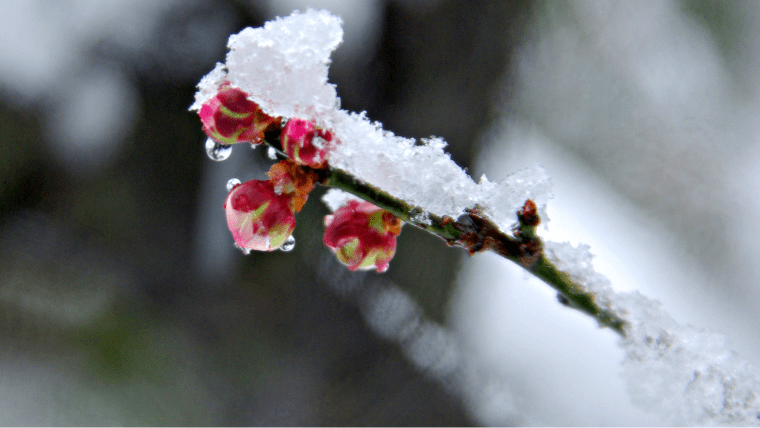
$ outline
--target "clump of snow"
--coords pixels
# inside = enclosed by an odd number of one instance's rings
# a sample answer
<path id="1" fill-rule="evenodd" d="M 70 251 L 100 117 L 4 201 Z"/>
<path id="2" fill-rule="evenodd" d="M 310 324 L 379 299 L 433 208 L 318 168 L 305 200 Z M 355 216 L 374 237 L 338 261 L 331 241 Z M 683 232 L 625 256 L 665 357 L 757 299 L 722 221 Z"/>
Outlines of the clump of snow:
<path id="1" fill-rule="evenodd" d="M 270 116 L 297 117 L 313 120 L 332 131 L 340 142 L 331 155 L 330 164 L 422 210 L 423 215 L 432 214 L 457 218 L 469 208 L 477 206 L 503 230 L 508 231 L 516 218 L 515 214 L 529 197 L 535 200 L 545 219 L 545 204 L 550 195 L 551 181 L 546 171 L 539 167 L 518 172 L 499 183 L 490 182 L 485 176 L 477 183 L 443 151 L 447 144 L 442 138 L 432 137 L 421 141 L 397 136 L 383 128 L 380 123 L 370 121 L 365 114 L 340 110 L 335 86 L 327 82 L 330 54 L 342 40 L 341 19 L 326 12 L 310 9 L 303 13 L 295 12 L 290 16 L 266 23 L 263 28 L 248 28 L 230 38 L 226 64 L 217 64 L 214 70 L 201 80 L 192 109 L 198 109 L 215 94 L 220 84 L 225 80 L 244 91 Z"/>
<path id="2" fill-rule="evenodd" d="M 493 219 L 502 231 L 507 231 L 515 220 L 515 213 L 522 208 L 527 199 L 531 199 L 538 207 L 539 215 L 544 225 L 550 220 L 546 212 L 547 201 L 552 197 L 552 181 L 547 171 L 541 165 L 530 168 L 526 168 L 511 174 L 498 183 L 490 182 L 484 174 L 481 178 L 479 184 L 479 198 L 483 212 Z"/>
<path id="3" fill-rule="evenodd" d="M 676 425 L 760 425 L 760 382 L 752 366 L 732 351 L 724 336 L 704 329 L 681 325 L 661 308 L 661 304 L 638 293 L 614 293 L 608 279 L 594 270 L 588 245 L 573 246 L 568 243 L 545 242 L 546 256 L 561 270 L 567 273 L 588 292 L 593 294 L 600 307 L 611 311 L 626 322 L 625 330 L 626 336 L 619 344 L 624 350 L 623 374 L 634 402 L 667 417 Z"/>
<path id="4" fill-rule="evenodd" d="M 583 288 L 583 292 L 592 294 L 596 296 L 595 300 L 597 305 L 603 309 L 607 310 L 611 310 L 612 303 L 610 296 L 614 293 L 608 279 L 603 275 L 596 272 L 593 266 L 593 256 L 590 252 L 590 247 L 585 244 L 574 246 L 567 242 L 560 243 L 549 241 L 544 241 L 545 256 L 561 271 L 567 273 L 574 282 Z"/>
<path id="5" fill-rule="evenodd" d="M 195 95 L 195 102 L 189 109 L 199 111 L 204 103 L 205 103 L 215 96 L 218 91 L 221 84 L 227 80 L 225 64 L 217 63 L 214 69 L 201 79 L 197 86 L 198 90 Z"/>
<path id="6" fill-rule="evenodd" d="M 532 198 L 543 210 L 550 195 L 551 185 L 550 177 L 542 167 L 537 167 L 517 172 L 499 183 L 490 182 L 484 175 L 478 184 L 444 151 L 447 143 L 439 137 L 432 137 L 419 142 L 413 139 L 396 136 L 391 132 L 383 129 L 381 123 L 368 121 L 364 113 L 359 114 L 340 111 L 335 114 L 334 131 L 341 142 L 331 156 L 330 162 L 332 166 L 346 171 L 366 182 L 371 184 L 430 213 L 457 218 L 467 209 L 479 205 L 484 213 L 490 216 L 502 230 L 507 231 L 515 220 L 515 214 L 528 198 Z"/>
<path id="7" fill-rule="evenodd" d="M 626 331 L 627 337 L 620 342 L 626 353 L 623 374 L 634 402 L 642 406 L 670 416 L 672 424 L 679 425 L 760 425 L 760 382 L 753 367 L 732 350 L 723 335 L 690 326 L 682 326 L 674 320 L 660 307 L 660 303 L 649 299 L 637 292 L 612 295 L 614 310 L 629 322 Z"/>
<path id="8" fill-rule="evenodd" d="M 247 28 L 229 38 L 226 65 L 216 67 L 211 78 L 202 80 L 199 86 L 200 90 L 191 109 L 197 109 L 213 95 L 218 86 L 218 78 L 222 67 L 226 68 L 226 80 L 247 93 L 270 116 L 298 117 L 312 119 L 322 119 L 323 115 L 338 108 L 340 103 L 334 85 L 327 83 L 331 52 L 342 42 L 343 31 L 341 26 L 342 20 L 326 11 L 310 9 L 303 13 L 295 12 L 287 17 L 268 22 L 261 28 Z"/>
<path id="9" fill-rule="evenodd" d="M 322 198 L 323 203 L 329 208 L 331 212 L 335 212 L 340 208 L 345 205 L 351 200 L 361 201 L 361 199 L 356 196 L 344 191 L 338 189 L 332 188 L 325 193 Z"/>
<path id="10" fill-rule="evenodd" d="M 383 130 L 381 124 L 370 122 L 365 115 L 340 111 L 335 114 L 337 120 L 333 123 L 336 136 L 341 142 L 332 154 L 330 160 L 331 166 L 344 170 L 398 198 L 402 199 L 414 206 L 419 206 L 425 210 L 440 215 L 450 215 L 456 219 L 466 208 L 473 207 L 478 201 L 478 186 L 443 150 L 446 144 L 439 138 L 432 138 L 419 144 L 414 139 L 399 137 L 388 131 Z"/>

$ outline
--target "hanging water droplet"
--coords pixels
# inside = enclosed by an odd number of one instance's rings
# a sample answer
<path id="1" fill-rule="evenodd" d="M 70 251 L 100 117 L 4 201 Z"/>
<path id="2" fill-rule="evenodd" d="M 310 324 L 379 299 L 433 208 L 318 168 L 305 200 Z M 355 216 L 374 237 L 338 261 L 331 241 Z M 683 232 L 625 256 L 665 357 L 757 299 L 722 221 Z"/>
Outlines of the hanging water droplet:
<path id="1" fill-rule="evenodd" d="M 236 178 L 232 178 L 227 182 L 226 187 L 228 192 L 231 192 L 234 187 L 242 183 L 241 182 L 240 180 Z"/>
<path id="2" fill-rule="evenodd" d="M 272 147 L 268 147 L 267 154 L 268 158 L 271 160 L 277 160 L 277 154 L 276 150 Z"/>
<path id="3" fill-rule="evenodd" d="M 241 247 L 236 244 L 238 243 L 235 243 L 234 246 L 238 249 L 245 255 L 247 256 L 248 255 L 251 253 L 251 249 Z"/>
<path id="4" fill-rule="evenodd" d="M 230 155 L 232 150 L 232 146 L 219 143 L 210 138 L 208 138 L 205 145 L 206 151 L 209 158 L 215 161 L 222 161 L 227 159 Z"/>
<path id="5" fill-rule="evenodd" d="M 283 244 L 279 249 L 284 252 L 288 252 L 293 250 L 295 246 L 296 241 L 294 237 L 291 235 L 286 240 Z"/>

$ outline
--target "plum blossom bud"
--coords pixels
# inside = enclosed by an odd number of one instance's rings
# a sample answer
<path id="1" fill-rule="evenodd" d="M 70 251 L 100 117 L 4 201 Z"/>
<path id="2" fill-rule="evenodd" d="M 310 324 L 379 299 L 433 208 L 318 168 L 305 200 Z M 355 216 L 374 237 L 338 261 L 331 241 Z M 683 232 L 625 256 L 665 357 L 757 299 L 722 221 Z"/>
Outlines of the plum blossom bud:
<path id="1" fill-rule="evenodd" d="M 263 141 L 265 130 L 278 121 L 264 113 L 255 102 L 249 100 L 246 93 L 228 85 L 222 85 L 216 95 L 200 107 L 199 115 L 202 122 L 204 132 L 211 138 L 221 144 L 231 144 L 245 142 L 257 144 Z"/>
<path id="2" fill-rule="evenodd" d="M 286 159 L 273 165 L 267 173 L 274 187 L 276 193 L 289 195 L 291 198 L 290 204 L 292 211 L 299 212 L 307 200 L 308 195 L 315 186 L 318 178 L 316 173 L 312 170 L 304 168 L 296 164 L 291 159 Z"/>
<path id="3" fill-rule="evenodd" d="M 375 268 L 380 273 L 387 270 L 396 250 L 396 236 L 400 233 L 402 222 L 397 217 L 368 202 L 351 200 L 348 204 L 338 209 L 334 214 L 326 216 L 324 221 L 326 228 L 323 241 L 336 255 L 339 261 L 345 264 L 351 270 Z"/>
<path id="4" fill-rule="evenodd" d="M 300 119 L 294 118 L 289 120 L 284 127 L 281 134 L 281 142 L 283 150 L 292 160 L 299 164 L 309 166 L 313 168 L 322 168 L 326 167 L 328 158 L 334 142 L 334 135 L 328 130 L 318 127 L 311 122 Z"/>
<path id="5" fill-rule="evenodd" d="M 267 180 L 253 180 L 234 186 L 228 195 L 224 205 L 228 226 L 235 242 L 240 248 L 262 251 L 272 251 L 282 246 L 295 229 L 295 217 L 291 207 L 290 196 L 276 192 L 272 183 Z"/>

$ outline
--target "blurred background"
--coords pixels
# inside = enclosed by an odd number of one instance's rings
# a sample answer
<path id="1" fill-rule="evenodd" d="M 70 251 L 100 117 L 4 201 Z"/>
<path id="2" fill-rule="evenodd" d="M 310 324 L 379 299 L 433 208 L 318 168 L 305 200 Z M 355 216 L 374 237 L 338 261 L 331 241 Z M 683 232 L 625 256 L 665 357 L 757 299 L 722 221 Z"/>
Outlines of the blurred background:
<path id="1" fill-rule="evenodd" d="M 638 290 L 661 301 L 677 320 L 724 332 L 744 358 L 760 366 L 759 314 L 760 195 L 760 120 L 760 3 L 751 1 L 565 2 L 417 0 L 70 0 L 57 2 L 0 0 L 0 343 L 0 425 L 664 425 L 668 420 L 636 406 L 619 374 L 622 355 L 614 334 L 558 304 L 551 290 L 507 262 L 487 254 L 470 257 L 413 228 L 405 228 L 387 274 L 349 273 L 321 243 L 324 189 L 318 189 L 299 216 L 294 251 L 243 255 L 233 247 L 222 210 L 227 179 L 263 178 L 270 162 L 263 151 L 236 146 L 229 160 L 215 163 L 206 157 L 200 122 L 189 110 L 198 80 L 224 58 L 228 35 L 305 7 L 325 8 L 344 18 L 344 43 L 334 52 L 330 75 L 346 110 L 363 111 L 397 134 L 408 137 L 443 136 L 453 158 L 477 180 L 483 172 L 496 181 L 521 168 L 542 164 L 556 182 L 548 226 L 540 232 L 548 239 L 590 244 L 599 271 L 611 278 L 614 290 Z"/>

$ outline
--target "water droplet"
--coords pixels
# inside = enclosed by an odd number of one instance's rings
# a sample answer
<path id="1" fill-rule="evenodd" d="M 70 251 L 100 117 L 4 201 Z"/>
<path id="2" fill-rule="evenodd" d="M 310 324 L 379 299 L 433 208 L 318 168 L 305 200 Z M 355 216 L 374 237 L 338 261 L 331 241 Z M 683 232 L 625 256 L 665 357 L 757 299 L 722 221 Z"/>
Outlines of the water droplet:
<path id="1" fill-rule="evenodd" d="M 277 154 L 276 150 L 272 147 L 270 146 L 267 151 L 267 155 L 270 160 L 277 160 Z"/>
<path id="2" fill-rule="evenodd" d="M 209 158 L 215 161 L 222 161 L 227 159 L 230 155 L 232 150 L 232 146 L 219 143 L 210 138 L 208 138 L 205 145 L 206 151 Z"/>
<path id="3" fill-rule="evenodd" d="M 235 243 L 234 246 L 238 249 L 245 255 L 247 256 L 248 255 L 251 253 L 251 249 L 241 247 L 236 244 L 238 243 Z"/>
<path id="4" fill-rule="evenodd" d="M 288 252 L 293 250 L 295 246 L 296 241 L 294 237 L 291 235 L 286 240 L 283 244 L 279 249 L 284 252 Z"/>
<path id="5" fill-rule="evenodd" d="M 232 178 L 227 182 L 226 187 L 228 192 L 231 192 L 234 187 L 242 183 L 241 182 L 240 180 L 236 178 Z"/>

